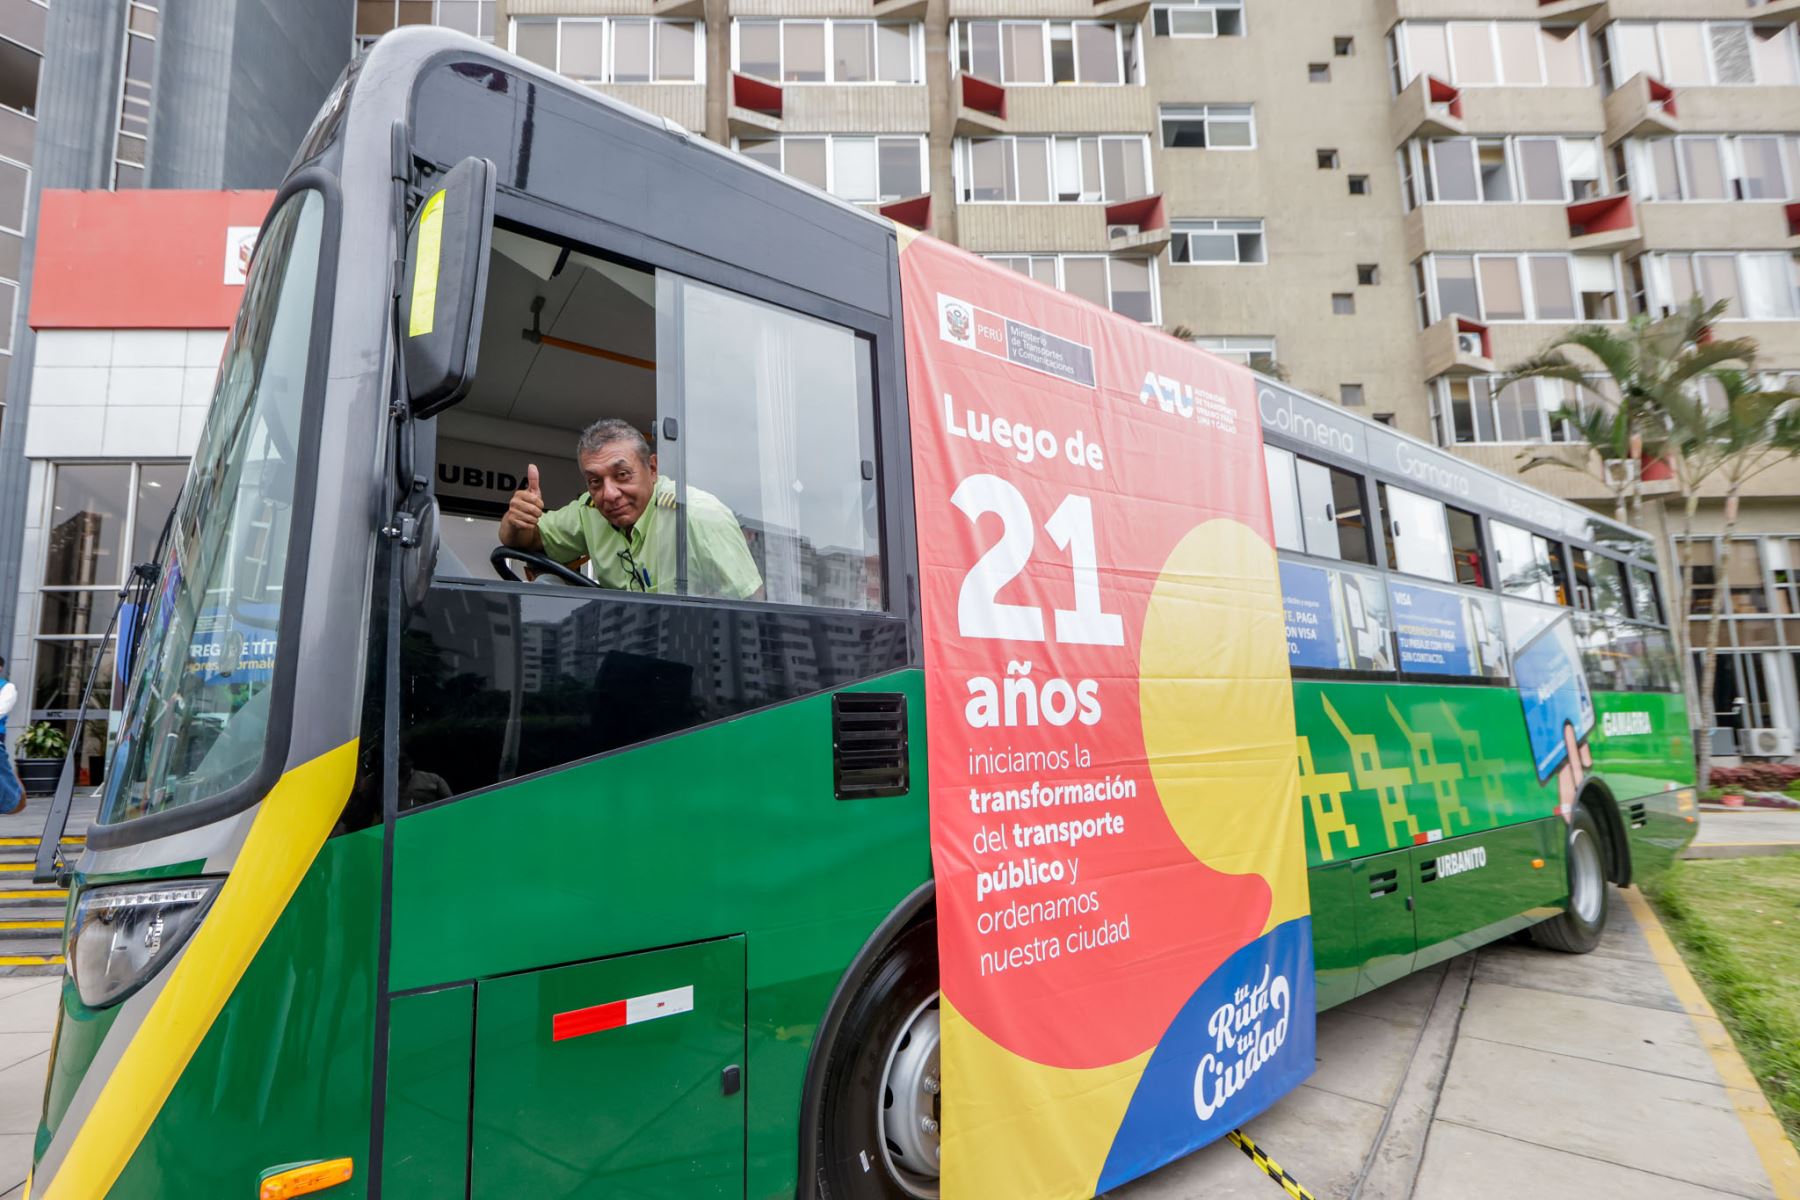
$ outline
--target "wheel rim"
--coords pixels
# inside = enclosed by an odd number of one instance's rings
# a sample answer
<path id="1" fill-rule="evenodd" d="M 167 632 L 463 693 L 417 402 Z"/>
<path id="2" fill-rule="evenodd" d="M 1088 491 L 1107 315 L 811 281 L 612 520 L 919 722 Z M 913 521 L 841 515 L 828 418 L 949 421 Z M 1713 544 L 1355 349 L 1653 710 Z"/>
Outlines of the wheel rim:
<path id="1" fill-rule="evenodd" d="M 936 1200 L 939 1194 L 941 1097 L 939 1000 L 935 994 L 917 1007 L 902 1025 L 888 1048 L 877 1102 L 882 1131 L 882 1159 L 891 1177 L 908 1195 L 923 1200 Z"/>
<path id="2" fill-rule="evenodd" d="M 1582 922 L 1589 925 L 1597 923 L 1601 914 L 1603 886 L 1598 848 L 1594 839 L 1586 829 L 1576 828 L 1571 833 L 1569 853 L 1570 859 L 1571 908 Z"/>

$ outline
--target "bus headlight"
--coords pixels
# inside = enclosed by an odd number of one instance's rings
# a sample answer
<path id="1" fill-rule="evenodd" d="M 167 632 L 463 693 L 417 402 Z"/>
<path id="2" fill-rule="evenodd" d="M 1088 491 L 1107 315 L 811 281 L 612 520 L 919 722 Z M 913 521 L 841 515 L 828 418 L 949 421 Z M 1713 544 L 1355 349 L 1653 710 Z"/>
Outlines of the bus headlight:
<path id="1" fill-rule="evenodd" d="M 78 900 L 68 938 L 67 965 L 83 1004 L 94 1009 L 118 1002 L 151 977 L 196 928 L 221 881 L 188 881 L 167 884 L 150 883 L 98 888 L 83 893 Z"/>

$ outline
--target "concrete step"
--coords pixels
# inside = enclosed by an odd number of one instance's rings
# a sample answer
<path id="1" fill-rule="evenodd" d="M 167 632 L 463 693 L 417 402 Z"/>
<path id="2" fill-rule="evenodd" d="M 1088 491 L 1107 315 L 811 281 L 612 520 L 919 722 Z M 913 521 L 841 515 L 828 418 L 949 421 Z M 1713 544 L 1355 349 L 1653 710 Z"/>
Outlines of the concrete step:
<path id="1" fill-rule="evenodd" d="M 59 943 L 46 939 L 21 937 L 12 932 L 0 933 L 0 975 L 58 975 L 63 973 L 63 958 Z"/>
<path id="2" fill-rule="evenodd" d="M 53 907 L 60 913 L 67 898 L 67 890 L 49 885 L 32 885 L 24 887 L 0 889 L 0 915 L 21 908 Z"/>

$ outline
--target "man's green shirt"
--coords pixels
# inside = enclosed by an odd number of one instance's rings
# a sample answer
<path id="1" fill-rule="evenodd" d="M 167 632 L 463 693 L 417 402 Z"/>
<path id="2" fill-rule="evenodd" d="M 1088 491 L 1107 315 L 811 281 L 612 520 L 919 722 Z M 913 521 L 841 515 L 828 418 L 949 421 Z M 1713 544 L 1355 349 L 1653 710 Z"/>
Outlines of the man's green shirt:
<path id="1" fill-rule="evenodd" d="M 563 507 L 544 513 L 537 524 L 547 556 L 563 563 L 588 556 L 594 577 L 603 587 L 674 594 L 677 575 L 677 490 L 671 478 L 662 475 L 655 484 L 650 503 L 628 533 L 621 533 L 606 520 L 586 493 Z M 741 528 L 730 508 L 710 493 L 689 486 L 684 494 L 687 511 L 688 583 L 689 594 L 742 599 L 753 595 L 764 585 Z"/>

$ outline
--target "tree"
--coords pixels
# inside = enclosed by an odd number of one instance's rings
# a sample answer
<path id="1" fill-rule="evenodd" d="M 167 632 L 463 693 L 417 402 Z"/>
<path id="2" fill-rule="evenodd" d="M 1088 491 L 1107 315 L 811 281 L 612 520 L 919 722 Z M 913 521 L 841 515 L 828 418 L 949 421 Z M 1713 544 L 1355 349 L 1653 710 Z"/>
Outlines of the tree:
<path id="1" fill-rule="evenodd" d="M 1800 455 L 1800 404 L 1800 392 L 1764 389 L 1752 371 L 1718 368 L 1705 375 L 1718 386 L 1717 397 L 1683 393 L 1664 400 L 1670 450 L 1684 494 L 1685 534 L 1691 539 L 1698 484 L 1716 476 L 1724 486 L 1722 546 L 1714 571 L 1714 583 L 1698 690 L 1703 728 L 1709 730 L 1718 724 L 1713 698 L 1723 611 L 1730 597 L 1729 577 L 1740 496 L 1745 486 L 1769 469 Z M 1696 769 L 1700 788 L 1710 783 L 1711 738 L 1701 738 Z M 1693 596 L 1690 554 L 1684 540 L 1682 562 L 1684 598 Z M 1682 603 L 1684 633 L 1691 605 Z"/>
<path id="2" fill-rule="evenodd" d="M 1638 525 L 1641 514 L 1643 462 L 1663 459 L 1667 444 L 1666 400 L 1681 398 L 1706 372 L 1733 362 L 1747 363 L 1757 349 L 1753 339 L 1710 340 L 1711 325 L 1726 311 L 1726 301 L 1707 307 L 1697 298 L 1679 310 L 1655 321 L 1640 313 L 1622 328 L 1595 324 L 1567 329 L 1536 355 L 1513 366 L 1501 379 L 1496 391 L 1530 378 L 1550 378 L 1589 388 L 1594 368 L 1570 358 L 1564 350 L 1577 347 L 1598 362 L 1617 397 L 1601 404 L 1566 403 L 1550 414 L 1550 420 L 1565 422 L 1571 430 L 1574 453 L 1553 450 L 1524 453 L 1523 472 L 1551 465 L 1597 478 L 1613 496 L 1616 519 Z"/>

